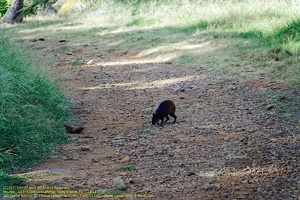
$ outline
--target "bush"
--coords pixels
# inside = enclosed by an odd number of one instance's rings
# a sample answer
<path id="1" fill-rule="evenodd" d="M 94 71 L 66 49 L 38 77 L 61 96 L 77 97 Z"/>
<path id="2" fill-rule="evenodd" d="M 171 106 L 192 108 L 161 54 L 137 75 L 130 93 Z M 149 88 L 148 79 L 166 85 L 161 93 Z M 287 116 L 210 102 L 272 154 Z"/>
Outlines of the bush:
<path id="1" fill-rule="evenodd" d="M 0 19 L 3 15 L 4 17 L 4 15 L 7 11 L 8 7 L 7 2 L 6 0 L 0 0 Z"/>

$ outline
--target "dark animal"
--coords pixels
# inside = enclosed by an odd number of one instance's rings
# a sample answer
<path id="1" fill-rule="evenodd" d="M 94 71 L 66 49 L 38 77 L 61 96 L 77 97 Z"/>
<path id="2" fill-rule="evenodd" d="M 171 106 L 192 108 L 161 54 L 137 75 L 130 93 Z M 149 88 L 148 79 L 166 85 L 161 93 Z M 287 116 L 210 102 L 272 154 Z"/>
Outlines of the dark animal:
<path id="1" fill-rule="evenodd" d="M 164 119 L 165 117 L 166 119 L 165 123 L 166 122 L 169 120 L 169 116 L 168 115 L 172 116 L 174 119 L 173 124 L 175 123 L 177 118 L 175 114 L 175 110 L 176 108 L 174 102 L 170 100 L 166 100 L 162 102 L 161 102 L 155 113 L 153 113 L 152 121 L 152 125 L 158 124 L 160 119 L 161 121 L 161 126 L 162 126 Z"/>

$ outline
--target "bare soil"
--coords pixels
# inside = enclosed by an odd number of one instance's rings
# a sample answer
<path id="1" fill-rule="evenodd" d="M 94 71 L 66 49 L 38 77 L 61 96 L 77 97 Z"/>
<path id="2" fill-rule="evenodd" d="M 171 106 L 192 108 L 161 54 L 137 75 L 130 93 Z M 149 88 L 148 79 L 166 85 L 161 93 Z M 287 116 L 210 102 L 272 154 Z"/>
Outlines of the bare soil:
<path id="1" fill-rule="evenodd" d="M 70 40 L 62 41 L 49 41 L 46 37 L 45 41 L 38 41 L 32 44 L 39 52 L 43 59 L 53 59 L 54 63 L 50 70 L 51 74 L 61 80 L 60 86 L 75 104 L 73 111 L 78 114 L 80 122 L 84 129 L 80 134 L 70 134 L 70 143 L 60 146 L 60 155 L 28 170 L 31 171 L 50 170 L 63 172 L 57 175 L 38 180 L 29 181 L 28 185 L 68 186 L 75 190 L 97 190 L 107 192 L 122 186 L 122 194 L 132 194 L 132 198 L 151 199 L 300 199 L 300 162 L 299 155 L 300 149 L 297 117 L 284 116 L 277 112 L 277 102 L 286 101 L 285 97 L 291 94 L 298 95 L 299 91 L 289 89 L 286 85 L 273 82 L 265 78 L 258 78 L 250 81 L 230 80 L 208 76 L 205 71 L 197 70 L 188 65 L 178 65 L 171 62 L 151 62 L 152 58 L 145 56 L 140 52 L 110 51 L 104 44 L 90 45 L 80 48 L 71 48 L 66 52 L 62 51 L 60 46 L 75 42 Z M 172 125 L 172 119 L 162 127 L 151 125 L 151 117 L 160 102 L 167 99 L 174 100 L 176 107 L 177 122 Z M 272 93 L 281 94 L 281 98 L 269 100 L 258 95 Z M 116 170 L 117 166 L 135 165 L 135 170 Z M 33 43 L 29 39 L 24 42 Z"/>

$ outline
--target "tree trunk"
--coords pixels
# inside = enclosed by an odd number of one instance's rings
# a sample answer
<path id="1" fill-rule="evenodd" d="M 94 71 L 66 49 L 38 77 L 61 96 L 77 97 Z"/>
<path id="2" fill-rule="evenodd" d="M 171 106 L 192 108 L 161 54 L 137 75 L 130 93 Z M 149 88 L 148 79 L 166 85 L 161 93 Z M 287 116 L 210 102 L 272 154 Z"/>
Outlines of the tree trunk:
<path id="1" fill-rule="evenodd" d="M 18 18 L 18 17 L 22 10 L 23 6 L 24 0 L 14 0 L 11 5 L 10 7 L 4 16 L 2 20 L 3 23 L 18 23 L 22 21 L 22 18 Z"/>

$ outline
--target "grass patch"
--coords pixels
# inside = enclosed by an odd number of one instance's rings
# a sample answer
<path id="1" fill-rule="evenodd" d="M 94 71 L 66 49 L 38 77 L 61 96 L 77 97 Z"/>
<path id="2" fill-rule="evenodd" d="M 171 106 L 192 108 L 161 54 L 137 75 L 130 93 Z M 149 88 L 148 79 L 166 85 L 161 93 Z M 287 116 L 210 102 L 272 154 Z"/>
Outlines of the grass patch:
<path id="1" fill-rule="evenodd" d="M 131 171 L 135 170 L 135 165 L 131 164 L 132 165 L 124 165 L 118 166 L 113 169 L 116 171 Z"/>
<path id="2" fill-rule="evenodd" d="M 28 55 L 24 54 L 25 50 L 18 45 L 11 42 L 10 43 L 1 31 L 0 36 L 0 107 L 1 111 L 0 116 L 0 130 L 1 134 L 0 147 L 0 168 L 7 172 L 25 168 L 42 160 L 54 153 L 56 145 L 65 141 L 66 136 L 63 124 L 67 119 L 69 111 L 70 105 L 66 98 L 61 92 L 40 70 L 33 68 Z"/>
<path id="3" fill-rule="evenodd" d="M 122 190 L 118 189 L 107 189 L 109 190 L 105 190 L 104 195 L 121 195 L 122 194 Z"/>
<path id="4" fill-rule="evenodd" d="M 118 49 L 132 49 L 152 53 L 148 55 L 164 57 L 162 56 L 175 52 L 179 55 L 173 59 L 174 63 L 186 65 L 198 63 L 201 68 L 221 76 L 230 76 L 235 73 L 236 77 L 249 78 L 256 76 L 266 76 L 295 85 L 299 84 L 300 71 L 297 63 L 300 59 L 299 36 L 299 4 L 295 4 L 291 1 L 247 1 L 190 1 L 186 2 L 174 0 L 176 1 L 128 1 L 124 2 L 112 1 L 102 4 L 103 11 L 100 24 L 111 25 L 122 27 L 128 27 L 113 35 L 104 35 L 104 39 L 113 39 L 118 41 L 114 47 Z M 204 45 L 206 41 L 211 41 L 215 44 L 214 48 L 208 51 Z M 122 13 L 122 20 L 110 16 L 115 12 Z M 89 13 L 88 17 L 96 17 L 99 13 L 94 15 Z M 277 49 L 280 55 L 274 55 Z M 278 62 L 269 63 L 274 60 Z"/>
<path id="5" fill-rule="evenodd" d="M 3 195 L 3 191 L 4 187 L 9 186 L 23 186 L 25 184 L 25 180 L 23 178 L 13 175 L 9 175 L 2 171 L 0 173 L 0 197 L 4 196 Z"/>
<path id="6" fill-rule="evenodd" d="M 276 92 L 267 92 L 259 94 L 257 96 L 265 101 L 266 101 L 266 105 L 264 105 L 262 112 L 268 112 L 265 110 L 267 105 L 274 105 L 274 108 L 271 109 L 271 112 L 276 112 L 278 115 L 283 116 L 286 118 L 296 119 L 300 119 L 300 98 L 298 94 L 284 94 Z"/>
<path id="7" fill-rule="evenodd" d="M 83 63 L 78 59 L 74 60 L 70 63 L 74 66 L 79 66 Z"/>
<path id="8" fill-rule="evenodd" d="M 141 130 L 136 133 L 138 135 L 142 135 L 149 134 L 151 131 L 148 129 L 144 129 L 146 130 Z"/>

